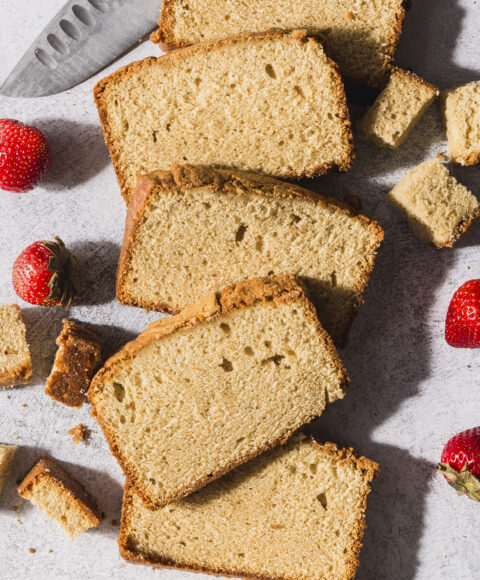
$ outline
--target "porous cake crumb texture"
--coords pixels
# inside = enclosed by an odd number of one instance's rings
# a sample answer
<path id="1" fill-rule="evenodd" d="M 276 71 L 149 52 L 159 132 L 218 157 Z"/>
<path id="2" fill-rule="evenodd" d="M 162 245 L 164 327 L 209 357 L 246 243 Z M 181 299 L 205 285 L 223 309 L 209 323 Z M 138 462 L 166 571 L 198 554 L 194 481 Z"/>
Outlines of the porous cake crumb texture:
<path id="1" fill-rule="evenodd" d="M 176 47 L 188 45 L 207 40 L 213 40 L 241 32 L 259 32 L 274 27 L 286 29 L 303 28 L 325 36 L 333 58 L 339 65 L 343 76 L 352 81 L 378 87 L 385 84 L 401 32 L 405 11 L 405 0 L 303 0 L 294 2 L 290 0 L 223 0 L 214 4 L 208 0 L 164 0 L 159 31 L 152 36 L 152 41 Z"/>
<path id="2" fill-rule="evenodd" d="M 439 93 L 438 88 L 425 81 L 414 74 L 395 67 L 392 73 L 388 84 L 357 125 L 361 137 L 378 145 L 393 148 L 399 147 L 406 139 L 413 128 L 418 122 Z"/>
<path id="3" fill-rule="evenodd" d="M 354 578 L 365 523 L 364 514 L 371 481 L 379 466 L 364 458 L 357 459 L 350 450 L 339 450 L 332 444 L 320 445 L 310 439 L 296 438 L 288 444 L 264 454 L 190 496 L 156 511 L 148 511 L 131 485 L 127 484 L 124 500 L 119 544 L 121 553 L 128 561 L 178 567 L 214 573 L 291 580 L 348 580 Z"/>
<path id="4" fill-rule="evenodd" d="M 383 232 L 379 224 L 363 216 L 356 216 L 345 206 L 293 185 L 262 176 L 247 173 L 188 166 L 176 166 L 169 172 L 158 172 L 152 176 L 140 178 L 129 208 L 123 248 L 118 270 L 117 297 L 123 303 L 174 313 L 229 284 L 257 276 L 291 273 L 302 277 L 307 284 L 322 324 L 338 345 L 344 343 L 353 315 L 360 304 Z"/>
<path id="5" fill-rule="evenodd" d="M 23 321 L 20 307 L 14 304 L 8 304 L 6 305 L 0 305 L 0 389 L 6 387 L 18 384 L 24 384 L 29 382 L 32 372 L 32 367 L 30 353 L 26 338 L 26 329 Z"/>
<path id="6" fill-rule="evenodd" d="M 106 140 L 124 196 L 128 199 L 137 175 L 168 168 L 174 163 L 189 163 L 254 171 L 280 177 L 300 178 L 349 168 L 353 159 L 353 149 L 349 117 L 342 81 L 335 64 L 326 56 L 321 42 L 301 31 L 272 31 L 257 35 L 245 35 L 171 52 L 157 59 L 149 58 L 125 67 L 100 82 L 95 88 L 95 96 Z"/>
<path id="7" fill-rule="evenodd" d="M 480 80 L 442 93 L 443 112 L 447 131 L 449 159 L 464 166 L 472 165 L 480 162 Z"/>
<path id="8" fill-rule="evenodd" d="M 267 449 L 285 440 L 298 429 L 322 413 L 326 405 L 344 396 L 347 379 L 345 371 L 329 337 L 320 326 L 313 307 L 294 278 L 285 276 L 253 280 L 225 289 L 219 297 L 214 294 L 176 316 L 153 323 L 134 343 L 130 343 L 96 375 L 89 392 L 89 399 L 114 454 L 146 502 L 155 508 L 184 496 Z"/>
<path id="9" fill-rule="evenodd" d="M 452 246 L 459 237 L 468 230 L 473 220 L 480 218 L 480 206 L 478 201 L 465 186 L 457 182 L 455 178 L 449 174 L 448 169 L 437 160 L 431 160 L 421 164 L 402 178 L 398 184 L 388 193 L 388 199 L 392 204 L 406 219 L 413 233 L 423 242 L 433 244 L 438 248 Z"/>

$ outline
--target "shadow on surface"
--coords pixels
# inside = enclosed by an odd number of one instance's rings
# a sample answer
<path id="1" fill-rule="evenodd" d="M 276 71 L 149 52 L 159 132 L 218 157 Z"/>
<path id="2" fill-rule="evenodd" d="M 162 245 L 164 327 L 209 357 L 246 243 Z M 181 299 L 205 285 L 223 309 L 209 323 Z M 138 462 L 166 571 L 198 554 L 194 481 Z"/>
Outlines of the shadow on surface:
<path id="1" fill-rule="evenodd" d="M 365 535 L 365 549 L 361 552 L 358 578 L 364 580 L 372 578 L 395 580 L 413 580 L 418 562 L 417 552 L 423 529 L 423 518 L 428 481 L 434 474 L 433 466 L 395 446 L 375 441 L 375 431 L 392 417 L 406 400 L 417 395 L 421 382 L 430 376 L 431 337 L 425 322 L 435 297 L 436 290 L 456 259 L 453 250 L 438 251 L 423 245 L 409 233 L 406 225 L 394 223 L 387 233 L 384 247 L 380 250 L 363 306 L 353 327 L 350 343 L 340 353 L 351 379 L 351 384 L 343 401 L 330 406 L 310 429 L 320 441 L 331 440 L 343 446 L 354 446 L 356 452 L 380 463 L 381 469 L 378 481 L 373 483 L 367 514 L 368 529 Z M 407 426 L 399 425 L 399 440 L 408 440 Z"/>
<path id="2" fill-rule="evenodd" d="M 46 134 L 51 145 L 52 163 L 41 184 L 49 191 L 63 191 L 87 182 L 108 165 L 110 161 L 107 149 L 105 145 L 100 124 L 82 123 L 64 119 L 43 119 L 35 123 Z"/>

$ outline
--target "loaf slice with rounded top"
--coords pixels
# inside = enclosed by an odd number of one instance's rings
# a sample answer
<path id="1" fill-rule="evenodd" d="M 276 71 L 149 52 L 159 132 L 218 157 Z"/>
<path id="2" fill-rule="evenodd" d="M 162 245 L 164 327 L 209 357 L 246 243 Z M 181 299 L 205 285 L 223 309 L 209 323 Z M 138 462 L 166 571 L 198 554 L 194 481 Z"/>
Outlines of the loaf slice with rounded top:
<path id="1" fill-rule="evenodd" d="M 442 110 L 447 131 L 449 159 L 466 167 L 480 162 L 480 80 L 452 89 L 442 92 Z"/>
<path id="2" fill-rule="evenodd" d="M 387 85 L 377 98 L 375 102 L 367 111 L 363 118 L 358 121 L 359 136 L 378 145 L 395 149 L 401 145 L 439 94 L 438 88 L 408 71 L 395 67 L 393 70 Z"/>
<path id="3" fill-rule="evenodd" d="M 165 46 L 180 47 L 207 40 L 213 40 L 241 32 L 258 32 L 276 26 L 286 29 L 302 28 L 325 35 L 334 60 L 339 64 L 343 76 L 349 80 L 379 88 L 387 82 L 389 68 L 394 56 L 404 20 L 406 2 L 402 0 L 227 0 L 214 3 L 208 0 L 164 0 L 158 31 L 152 35 L 152 40 Z"/>
<path id="4" fill-rule="evenodd" d="M 424 162 L 405 175 L 393 189 L 388 193 L 388 200 L 401 214 L 407 221 L 413 233 L 424 243 L 435 245 L 437 248 L 450 247 L 469 229 L 474 220 L 480 218 L 480 204 L 476 197 L 463 185 L 452 176 L 444 165 L 435 159 Z"/>
<path id="5" fill-rule="evenodd" d="M 15 385 L 28 383 L 32 374 L 32 366 L 29 348 L 26 338 L 26 330 L 20 307 L 15 304 L 0 305 L 0 389 Z"/>
<path id="6" fill-rule="evenodd" d="M 174 313 L 211 292 L 250 277 L 292 273 L 304 278 L 314 301 L 322 324 L 338 345 L 344 342 L 353 316 L 360 304 L 383 232 L 379 224 L 362 215 L 356 215 L 344 205 L 294 185 L 256 174 L 194 166 L 175 166 L 169 171 L 161 171 L 139 178 L 128 208 L 126 226 L 117 277 L 117 296 L 120 302 L 148 309 Z"/>
<path id="7" fill-rule="evenodd" d="M 339 449 L 332 443 L 320 445 L 312 439 L 297 436 L 284 446 L 275 448 L 184 499 L 155 511 L 148 510 L 127 480 L 125 488 L 119 544 L 121 554 L 128 562 L 178 568 L 215 574 L 283 580 L 351 580 L 355 576 L 365 524 L 365 510 L 371 482 L 380 466 L 364 457 L 357 458 L 351 449 Z"/>
<path id="8" fill-rule="evenodd" d="M 105 137 L 123 195 L 128 199 L 137 175 L 168 168 L 174 163 L 190 163 L 253 171 L 285 178 L 301 178 L 349 168 L 353 159 L 352 137 L 343 84 L 336 65 L 327 56 L 319 39 L 302 31 L 287 32 L 275 30 L 258 34 L 246 34 L 171 52 L 157 59 L 149 58 L 124 67 L 98 83 L 94 92 Z"/>
<path id="9" fill-rule="evenodd" d="M 92 497 L 79 482 L 74 479 L 64 468 L 51 458 L 42 457 L 28 473 L 18 487 L 18 492 L 21 497 L 29 500 L 60 526 L 70 539 L 74 540 L 90 528 L 98 526 L 103 518 L 103 514 Z"/>
<path id="10" fill-rule="evenodd" d="M 185 496 L 264 451 L 286 440 L 298 429 L 322 413 L 326 405 L 344 396 L 348 378 L 330 338 L 321 326 L 304 287 L 292 275 L 245 281 L 210 295 L 175 316 L 154 322 L 134 341 L 128 344 L 99 371 L 93 381 L 88 394 L 95 415 L 106 436 L 112 452 L 147 505 L 155 509 Z"/>

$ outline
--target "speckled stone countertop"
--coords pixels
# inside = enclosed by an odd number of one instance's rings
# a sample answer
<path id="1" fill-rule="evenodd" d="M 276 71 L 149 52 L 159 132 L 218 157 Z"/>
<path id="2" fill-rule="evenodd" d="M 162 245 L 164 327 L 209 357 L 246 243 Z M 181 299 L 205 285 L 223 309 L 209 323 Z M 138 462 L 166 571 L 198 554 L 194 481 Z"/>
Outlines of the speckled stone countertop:
<path id="1" fill-rule="evenodd" d="M 387 233 L 349 344 L 341 353 L 352 380 L 346 399 L 331 406 L 314 428 L 320 438 L 349 446 L 380 463 L 382 471 L 369 500 L 366 530 L 358 580 L 460 580 L 480 577 L 480 506 L 456 495 L 432 469 L 446 441 L 452 434 L 480 423 L 479 351 L 448 348 L 443 337 L 444 316 L 453 290 L 470 278 L 480 277 L 480 223 L 475 226 L 453 249 L 436 250 L 422 245 L 384 199 L 388 190 L 408 169 L 446 149 L 444 130 L 436 104 L 430 109 L 404 146 L 395 152 L 356 142 L 357 158 L 353 169 L 345 175 L 324 177 L 304 184 L 341 200 L 347 192 L 361 196 L 365 213 L 379 220 Z M 79 579 L 194 578 L 186 572 L 157 571 L 125 564 L 119 557 L 116 542 L 121 505 L 123 476 L 86 404 L 80 411 L 51 402 L 42 390 L 56 350 L 55 340 L 66 312 L 61 309 L 46 310 L 23 304 L 35 369 L 33 385 L 0 392 L 0 442 L 19 444 L 14 471 L 0 499 L 0 579 Z M 114 276 L 126 212 L 103 141 L 91 89 L 102 74 L 65 93 L 40 99 L 25 100 L 0 97 L 0 116 L 35 123 L 47 133 L 53 149 L 53 166 L 40 187 L 24 196 L 0 192 L 0 302 L 19 302 L 11 286 L 11 266 L 18 253 L 31 242 L 60 235 L 79 258 L 87 290 L 68 315 L 93 324 L 104 337 L 110 354 L 159 316 L 119 305 L 114 298 Z M 396 62 L 444 88 L 480 78 L 480 4 L 471 0 L 415 0 L 408 14 Z M 73 543 L 35 507 L 17 496 L 15 483 L 44 451 L 62 462 L 96 497 L 106 513 L 105 522 Z M 0 83 L 61 4 L 62 0 L 0 0 Z M 455 176 L 480 196 L 480 167 L 452 169 Z M 147 42 L 122 58 L 112 69 L 148 55 L 159 55 L 159 48 Z M 67 431 L 81 422 L 92 429 L 91 443 L 75 445 Z"/>

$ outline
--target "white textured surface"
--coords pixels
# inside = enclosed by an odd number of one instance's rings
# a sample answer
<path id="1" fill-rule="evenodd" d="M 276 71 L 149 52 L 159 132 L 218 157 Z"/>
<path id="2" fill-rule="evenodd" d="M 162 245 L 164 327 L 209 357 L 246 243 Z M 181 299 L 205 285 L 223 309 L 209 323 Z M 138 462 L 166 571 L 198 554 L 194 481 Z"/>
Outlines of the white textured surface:
<path id="1" fill-rule="evenodd" d="M 423 580 L 479 578 L 480 573 L 479 506 L 456 495 L 432 469 L 448 436 L 479 423 L 479 351 L 449 349 L 443 338 L 443 320 L 452 291 L 469 278 L 480 277 L 480 226 L 475 227 L 453 250 L 436 251 L 420 244 L 385 201 L 385 193 L 409 168 L 445 149 L 444 131 L 435 105 L 399 152 L 391 152 L 358 142 L 356 166 L 346 175 L 326 177 L 306 184 L 340 199 L 348 192 L 361 195 L 366 213 L 380 220 L 387 233 L 366 297 L 343 356 L 353 382 L 345 400 L 330 407 L 316 428 L 321 437 L 354 447 L 357 451 L 379 462 L 383 469 L 370 497 L 365 540 L 357 579 Z M 86 405 L 80 412 L 51 402 L 42 389 L 56 348 L 54 343 L 64 311 L 26 307 L 25 312 L 36 371 L 34 385 L 0 393 L 0 442 L 20 444 L 13 476 L 0 500 L 0 579 L 101 578 L 194 578 L 190 574 L 128 566 L 118 556 L 116 541 L 118 529 L 109 522 L 119 520 L 123 477 Z M 93 79 L 64 94 L 36 100 L 13 100 L 0 97 L 0 115 L 34 123 L 46 131 L 53 148 L 53 166 L 41 188 L 21 196 L 0 191 L 0 303 L 17 301 L 10 282 L 10 268 L 17 254 L 32 241 L 60 235 L 82 262 L 86 289 L 81 301 L 68 314 L 97 326 L 112 352 L 157 316 L 119 305 L 113 299 L 115 269 L 122 232 L 125 210 L 103 142 L 92 98 Z M 397 60 L 442 88 L 480 78 L 480 5 L 472 0 L 415 0 L 407 20 Z M 72 543 L 37 510 L 17 496 L 14 483 L 44 451 L 63 462 L 91 490 L 107 514 L 102 526 Z M 6 76 L 28 45 L 61 5 L 62 0 L 0 0 L 0 81 Z M 66 432 L 81 421 L 93 429 L 91 444 L 75 446 Z M 455 175 L 480 196 L 480 167 L 454 169 Z M 123 58 L 117 66 L 159 51 L 148 42 Z"/>

